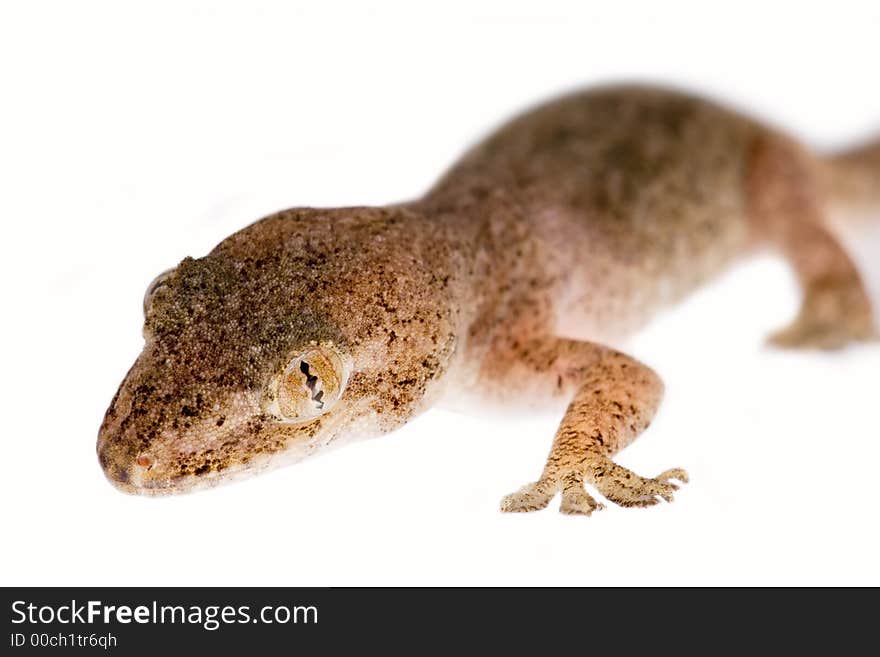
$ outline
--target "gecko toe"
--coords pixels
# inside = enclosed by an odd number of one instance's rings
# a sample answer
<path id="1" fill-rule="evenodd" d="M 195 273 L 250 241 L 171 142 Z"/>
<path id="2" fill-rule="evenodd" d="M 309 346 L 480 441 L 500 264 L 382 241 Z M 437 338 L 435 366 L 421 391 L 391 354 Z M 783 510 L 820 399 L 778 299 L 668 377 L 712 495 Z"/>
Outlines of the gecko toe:
<path id="1" fill-rule="evenodd" d="M 670 502 L 674 501 L 674 494 L 680 486 L 670 480 L 686 483 L 689 475 L 682 469 L 676 468 L 665 470 L 654 478 L 645 478 L 604 458 L 592 476 L 592 483 L 605 498 L 623 507 L 643 507 L 654 506 L 661 501 Z"/>
<path id="2" fill-rule="evenodd" d="M 590 516 L 594 511 L 598 511 L 604 509 L 604 505 L 598 502 L 591 496 L 582 489 L 578 491 L 563 491 L 559 512 L 568 515 L 579 515 Z"/>
<path id="3" fill-rule="evenodd" d="M 528 512 L 540 510 L 546 507 L 555 494 L 556 490 L 550 490 L 541 482 L 535 482 L 524 486 L 517 491 L 506 496 L 502 500 L 500 506 L 500 510 L 507 513 L 518 512 Z"/>
<path id="4" fill-rule="evenodd" d="M 669 482 L 669 480 L 676 480 L 684 484 L 689 483 L 689 476 L 685 470 L 681 468 L 673 468 L 664 471 L 655 477 L 655 479 L 664 482 Z"/>

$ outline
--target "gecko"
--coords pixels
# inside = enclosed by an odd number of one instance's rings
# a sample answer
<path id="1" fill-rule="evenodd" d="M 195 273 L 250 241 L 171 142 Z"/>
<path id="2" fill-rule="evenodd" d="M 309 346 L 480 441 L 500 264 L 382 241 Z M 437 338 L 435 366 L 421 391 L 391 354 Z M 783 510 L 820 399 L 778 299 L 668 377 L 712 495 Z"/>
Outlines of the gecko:
<path id="1" fill-rule="evenodd" d="M 778 347 L 833 349 L 878 338 L 870 299 L 856 265 L 828 226 L 834 208 L 880 208 L 880 142 L 828 155 L 814 154 L 794 137 L 745 114 L 689 92 L 641 84 L 611 84 L 559 96 L 512 119 L 470 150 L 418 199 L 380 207 L 292 208 L 264 218 L 227 237 L 203 258 L 188 257 L 149 284 L 144 300 L 143 348 L 106 411 L 97 438 L 97 457 L 108 480 L 125 493 L 159 495 L 203 489 L 292 462 L 356 440 L 390 433 L 434 405 L 486 408 L 558 409 L 561 419 L 539 478 L 502 498 L 501 511 L 524 512 L 544 509 L 558 493 L 562 513 L 588 516 L 603 506 L 592 494 L 623 507 L 646 507 L 670 500 L 689 475 L 680 467 L 643 477 L 615 462 L 616 455 L 649 427 L 664 394 L 662 378 L 648 365 L 612 346 L 749 254 L 768 247 L 777 250 L 791 266 L 802 291 L 800 309 L 790 324 L 767 338 Z"/>

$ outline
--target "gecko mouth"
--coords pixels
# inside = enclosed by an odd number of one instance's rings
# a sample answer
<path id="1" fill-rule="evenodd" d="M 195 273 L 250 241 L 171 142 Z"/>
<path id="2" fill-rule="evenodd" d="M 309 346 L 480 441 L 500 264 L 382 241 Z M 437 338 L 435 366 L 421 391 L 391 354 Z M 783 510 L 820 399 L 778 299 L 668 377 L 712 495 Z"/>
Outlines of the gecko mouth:
<path id="1" fill-rule="evenodd" d="M 187 437 L 170 438 L 139 451 L 131 441 L 121 440 L 111 432 L 103 431 L 99 436 L 97 447 L 98 459 L 108 481 L 120 491 L 131 495 L 162 496 L 189 493 L 237 480 L 276 466 L 299 461 L 311 454 L 318 445 L 312 438 L 326 418 L 316 418 L 298 425 L 277 425 L 272 419 L 265 419 L 261 416 L 255 416 L 232 423 L 227 419 L 222 425 L 225 430 L 193 452 L 181 451 L 181 444 L 187 442 Z M 217 421 L 206 421 L 206 426 L 217 427 Z M 278 435 L 279 426 L 284 430 Z"/>

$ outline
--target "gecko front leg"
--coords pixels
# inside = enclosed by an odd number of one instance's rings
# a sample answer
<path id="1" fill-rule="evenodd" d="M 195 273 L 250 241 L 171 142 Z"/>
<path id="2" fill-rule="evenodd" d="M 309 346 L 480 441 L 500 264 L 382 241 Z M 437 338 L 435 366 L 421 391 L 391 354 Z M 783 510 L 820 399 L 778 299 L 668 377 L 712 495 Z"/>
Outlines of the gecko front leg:
<path id="1" fill-rule="evenodd" d="M 613 461 L 612 456 L 629 444 L 649 426 L 662 398 L 664 385 L 656 373 L 648 367 L 623 353 L 595 344 L 558 338 L 546 338 L 533 341 L 511 350 L 508 356 L 513 362 L 495 372 L 514 382 L 525 376 L 530 383 L 530 391 L 535 392 L 534 386 L 543 383 L 553 396 L 573 396 L 555 436 L 549 456 L 540 478 L 504 498 L 500 510 L 507 512 L 524 512 L 545 508 L 558 491 L 562 493 L 560 512 L 587 515 L 603 507 L 583 487 L 588 483 L 608 500 L 622 506 L 631 507 L 651 506 L 662 500 L 671 501 L 677 486 L 672 480 L 687 482 L 687 473 L 681 469 L 669 469 L 652 478 L 642 477 Z"/>

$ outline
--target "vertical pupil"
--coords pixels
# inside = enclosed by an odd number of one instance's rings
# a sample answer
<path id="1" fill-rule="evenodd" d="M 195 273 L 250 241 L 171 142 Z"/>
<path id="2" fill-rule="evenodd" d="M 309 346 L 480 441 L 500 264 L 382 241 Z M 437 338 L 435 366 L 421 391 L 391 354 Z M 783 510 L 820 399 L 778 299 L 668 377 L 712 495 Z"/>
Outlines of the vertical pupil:
<path id="1" fill-rule="evenodd" d="M 305 361 L 301 361 L 300 366 L 300 370 L 306 377 L 306 386 L 310 391 L 312 400 L 316 402 L 319 409 L 323 409 L 324 403 L 322 400 L 323 396 L 323 391 L 316 391 L 318 377 L 310 374 L 310 365 Z"/>

